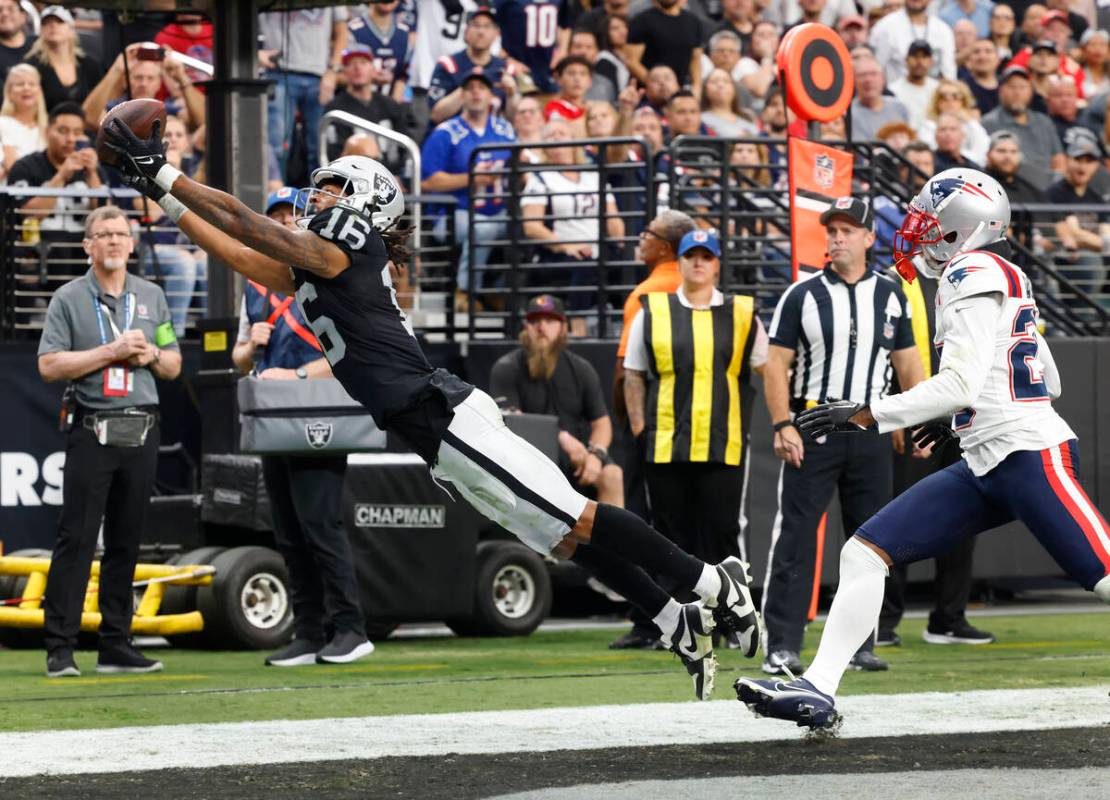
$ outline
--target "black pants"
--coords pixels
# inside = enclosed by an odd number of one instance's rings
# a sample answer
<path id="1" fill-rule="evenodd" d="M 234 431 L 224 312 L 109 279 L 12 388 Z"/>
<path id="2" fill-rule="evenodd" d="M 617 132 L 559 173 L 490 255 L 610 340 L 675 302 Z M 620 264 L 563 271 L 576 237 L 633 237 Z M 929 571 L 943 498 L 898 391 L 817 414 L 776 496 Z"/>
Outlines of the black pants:
<path id="1" fill-rule="evenodd" d="M 803 464 L 799 469 L 784 463 L 780 479 L 779 506 L 772 538 L 763 611 L 768 638 L 768 652 L 779 650 L 800 651 L 816 578 L 817 527 L 831 500 L 834 488 L 839 492 L 845 536 L 851 536 L 856 528 L 891 500 L 892 472 L 892 451 L 890 437 L 864 434 L 831 434 L 823 445 L 806 438 Z M 826 542 L 825 559 L 839 551 Z M 861 649 L 869 649 L 874 645 L 871 639 Z"/>
<path id="2" fill-rule="evenodd" d="M 63 489 L 63 502 L 58 533 L 52 555 L 44 603 L 45 646 L 48 652 L 76 646 L 88 580 L 102 518 L 104 545 L 97 598 L 102 617 L 99 634 L 101 651 L 129 640 L 133 606 L 132 583 L 156 469 L 160 436 L 157 424 L 151 429 L 143 446 L 130 448 L 100 446 L 94 433 L 78 423 L 68 434 Z"/>
<path id="3" fill-rule="evenodd" d="M 935 559 L 934 607 L 930 614 L 929 627 L 946 632 L 964 620 L 969 599 L 976 537 L 967 538 L 948 553 Z M 921 479 L 958 461 L 961 457 L 961 451 L 957 443 L 951 442 L 940 452 L 927 459 L 914 459 L 907 454 L 894 459 L 894 495 L 900 494 Z M 893 633 L 901 620 L 905 609 L 904 596 L 907 582 L 908 564 L 898 564 L 893 567 L 887 580 L 879 625 L 880 632 Z"/>
<path id="4" fill-rule="evenodd" d="M 645 472 L 655 527 L 683 550 L 710 564 L 716 564 L 730 556 L 739 556 L 740 516 L 743 487 L 743 471 L 741 467 L 717 463 L 690 463 L 678 462 L 664 464 L 646 463 Z M 662 586 L 681 602 L 693 600 L 693 596 L 679 598 L 674 592 L 674 587 L 661 582 Z"/>
<path id="5" fill-rule="evenodd" d="M 346 457 L 306 457 L 272 456 L 262 458 L 264 479 L 271 503 L 276 543 L 289 571 L 296 636 L 300 639 L 319 642 L 327 639 L 326 625 L 329 620 L 336 631 L 351 631 L 365 635 L 365 621 L 358 599 L 358 590 L 350 544 L 343 525 L 342 504 Z"/>

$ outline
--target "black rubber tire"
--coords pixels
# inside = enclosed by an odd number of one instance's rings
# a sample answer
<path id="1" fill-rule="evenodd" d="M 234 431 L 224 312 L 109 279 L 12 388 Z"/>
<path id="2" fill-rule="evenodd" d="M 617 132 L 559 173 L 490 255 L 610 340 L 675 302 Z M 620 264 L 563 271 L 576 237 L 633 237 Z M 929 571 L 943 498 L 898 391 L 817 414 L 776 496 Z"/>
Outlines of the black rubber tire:
<path id="1" fill-rule="evenodd" d="M 281 647 L 291 639 L 293 631 L 293 617 L 289 577 L 282 556 L 268 548 L 252 546 L 229 549 L 215 557 L 212 564 L 217 570 L 211 585 L 197 588 L 197 609 L 204 615 L 205 627 L 201 638 L 203 646 L 214 649 L 270 650 Z M 270 627 L 260 627 L 249 620 L 243 608 L 242 593 L 247 585 L 261 575 L 269 575 L 276 584 L 267 579 L 263 581 L 264 585 L 284 594 L 284 612 L 278 621 Z"/>
<path id="2" fill-rule="evenodd" d="M 474 612 L 472 618 L 447 621 L 448 627 L 461 636 L 525 636 L 531 634 L 548 616 L 552 602 L 552 591 L 549 573 L 542 559 L 533 551 L 518 543 L 503 541 L 486 541 L 478 544 Z M 521 601 L 524 607 L 519 616 L 510 616 L 497 606 L 498 596 L 506 590 L 506 578 L 511 583 L 515 580 L 520 583 L 525 595 Z"/>
<path id="3" fill-rule="evenodd" d="M 380 641 L 389 637 L 396 629 L 399 625 L 399 622 L 378 618 L 365 618 L 365 625 L 367 638 L 374 642 Z"/>
<path id="4" fill-rule="evenodd" d="M 0 627 L 0 645 L 13 649 L 43 649 L 43 630 L 39 628 L 12 628 Z M 0 575 L 0 600 L 14 599 L 22 596 L 27 580 L 26 576 Z M 37 558 L 50 558 L 53 551 L 37 548 L 26 548 L 5 554 L 14 557 Z"/>
<path id="5" fill-rule="evenodd" d="M 183 586 L 165 585 L 163 599 L 159 610 L 159 614 L 177 614 L 186 613 L 196 610 L 196 600 L 197 586 Z M 167 563 L 171 565 L 183 564 L 211 565 L 216 557 L 227 549 L 226 548 L 213 546 L 200 548 L 172 557 Z M 181 637 L 174 637 L 175 641 Z"/>

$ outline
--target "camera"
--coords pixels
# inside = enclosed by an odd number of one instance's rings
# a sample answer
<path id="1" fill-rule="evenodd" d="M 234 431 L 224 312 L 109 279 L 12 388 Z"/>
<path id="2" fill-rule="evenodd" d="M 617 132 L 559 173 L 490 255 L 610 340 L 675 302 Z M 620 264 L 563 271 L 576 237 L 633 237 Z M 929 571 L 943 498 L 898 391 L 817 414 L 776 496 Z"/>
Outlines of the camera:
<path id="1" fill-rule="evenodd" d="M 136 52 L 136 59 L 144 61 L 162 61 L 165 57 L 165 49 L 157 44 L 143 43 Z"/>

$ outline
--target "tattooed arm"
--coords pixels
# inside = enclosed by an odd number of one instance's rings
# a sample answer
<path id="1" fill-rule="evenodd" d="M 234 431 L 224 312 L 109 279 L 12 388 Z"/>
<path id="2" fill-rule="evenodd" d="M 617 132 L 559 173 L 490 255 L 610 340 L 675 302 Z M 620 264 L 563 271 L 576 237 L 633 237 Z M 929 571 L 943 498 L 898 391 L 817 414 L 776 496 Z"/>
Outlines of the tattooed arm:
<path id="1" fill-rule="evenodd" d="M 342 249 L 312 232 L 305 230 L 291 230 L 276 221 L 254 211 L 233 196 L 194 181 L 180 174 L 172 184 L 171 194 L 200 218 L 235 240 L 281 264 L 295 266 L 326 278 L 332 278 L 344 271 L 350 264 L 349 258 Z"/>
<path id="2" fill-rule="evenodd" d="M 207 253 L 247 278 L 255 281 L 274 291 L 284 294 L 295 293 L 295 287 L 288 265 L 267 256 L 248 247 L 202 219 L 195 213 L 187 213 L 177 221 L 178 228 Z"/>
<path id="3" fill-rule="evenodd" d="M 629 423 L 632 433 L 638 437 L 645 425 L 645 410 L 646 384 L 644 372 L 625 368 L 624 376 L 624 396 L 626 404 Z"/>

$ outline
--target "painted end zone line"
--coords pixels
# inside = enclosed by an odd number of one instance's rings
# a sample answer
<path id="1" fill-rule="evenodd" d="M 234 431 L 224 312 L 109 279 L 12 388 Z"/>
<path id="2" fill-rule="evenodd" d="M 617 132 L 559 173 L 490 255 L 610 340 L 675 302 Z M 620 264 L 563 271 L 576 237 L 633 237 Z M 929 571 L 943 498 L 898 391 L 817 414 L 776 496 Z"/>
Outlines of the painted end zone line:
<path id="1" fill-rule="evenodd" d="M 800 730 L 786 723 L 755 718 L 734 699 L 707 703 L 652 704 L 330 719 L 161 726 L 0 734 L 0 776 L 17 777 L 44 774 L 67 774 L 431 755 L 569 750 L 728 742 L 749 742 L 798 739 Z M 954 693 L 848 696 L 839 701 L 845 718 L 841 738 L 1033 730 L 1110 725 L 1110 698 L 1107 687 L 978 691 Z"/>

